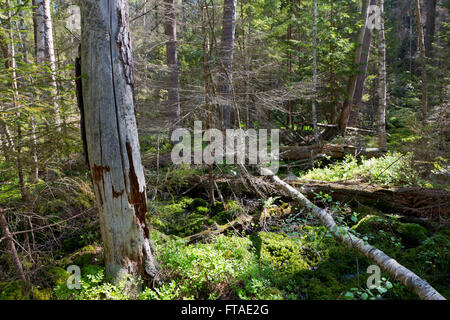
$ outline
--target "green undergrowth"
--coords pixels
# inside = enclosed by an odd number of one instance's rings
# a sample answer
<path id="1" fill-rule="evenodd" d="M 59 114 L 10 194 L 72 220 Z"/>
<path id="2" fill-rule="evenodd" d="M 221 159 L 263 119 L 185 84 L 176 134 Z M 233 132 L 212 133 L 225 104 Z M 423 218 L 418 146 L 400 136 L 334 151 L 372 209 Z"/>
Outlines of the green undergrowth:
<path id="1" fill-rule="evenodd" d="M 34 293 L 21 287 L 0 285 L 0 298 L 5 299 L 39 299 L 43 298 L 84 300 L 103 299 L 135 299 L 148 300 L 197 299 L 260 299 L 269 300 L 294 299 L 418 299 L 412 292 L 383 272 L 380 286 L 374 289 L 368 289 L 366 283 L 370 275 L 367 271 L 372 262 L 337 242 L 327 230 L 303 208 L 288 206 L 278 198 L 266 202 L 265 209 L 290 208 L 290 214 L 271 224 L 266 224 L 264 229 L 258 228 L 244 236 L 237 233 L 210 237 L 202 242 L 188 243 L 183 237 L 225 220 L 230 220 L 246 210 L 243 206 L 233 201 L 211 205 L 203 199 L 182 198 L 169 203 L 165 202 L 154 204 L 148 217 L 154 228 L 151 232 L 151 238 L 155 246 L 156 258 L 160 265 L 163 284 L 156 288 L 146 288 L 141 281 L 135 284 L 143 289 L 136 295 L 131 293 L 126 282 L 113 284 L 106 280 L 101 247 L 97 245 L 89 245 L 52 262 L 52 266 L 45 269 L 45 277 L 51 280 L 49 285 L 36 289 Z M 449 229 L 426 228 L 416 223 L 404 223 L 397 215 L 387 215 L 363 206 L 356 212 L 346 205 L 334 202 L 330 196 L 320 194 L 315 198 L 323 207 L 327 207 L 344 232 L 351 232 L 384 252 L 426 280 L 446 297 L 450 297 L 448 282 L 450 235 Z M 68 274 L 65 269 L 73 263 L 81 268 L 81 289 L 68 289 L 67 284 Z"/>
<path id="2" fill-rule="evenodd" d="M 150 203 L 153 212 L 149 217 L 149 223 L 154 228 L 159 231 L 169 235 L 175 235 L 181 237 L 186 237 L 198 233 L 214 226 L 225 224 L 235 219 L 242 214 L 245 213 L 245 209 L 236 201 L 232 200 L 227 202 L 225 205 L 221 202 L 215 202 L 212 206 L 206 201 L 200 198 L 185 198 L 168 202 Z"/>
<path id="3" fill-rule="evenodd" d="M 300 177 L 301 181 L 314 180 L 318 180 L 332 182 L 346 180 L 362 179 L 367 182 L 385 186 L 398 185 L 396 186 L 423 185 L 426 183 L 421 180 L 419 173 L 412 167 L 412 161 L 413 153 L 402 154 L 397 152 L 393 153 L 388 153 L 382 157 L 378 158 L 364 159 L 359 160 L 351 155 L 347 155 L 343 161 L 328 165 L 323 168 L 316 168 L 309 171 Z"/>

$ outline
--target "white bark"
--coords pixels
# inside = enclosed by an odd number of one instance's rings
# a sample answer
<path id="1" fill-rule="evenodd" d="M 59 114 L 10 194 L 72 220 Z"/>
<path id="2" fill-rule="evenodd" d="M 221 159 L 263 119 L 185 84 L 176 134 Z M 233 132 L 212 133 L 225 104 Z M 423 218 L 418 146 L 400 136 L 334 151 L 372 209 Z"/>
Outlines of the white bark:
<path id="1" fill-rule="evenodd" d="M 49 78 L 50 78 L 49 84 L 52 89 L 50 93 L 53 107 L 54 117 L 54 122 L 58 132 L 60 131 L 61 121 L 60 109 L 57 100 L 56 64 L 55 59 L 53 34 L 51 13 L 50 0 L 33 0 L 33 6 L 35 6 L 33 14 L 35 45 L 35 60 L 37 64 L 41 64 L 48 63 L 50 70 Z"/>
<path id="2" fill-rule="evenodd" d="M 387 99 L 386 76 L 386 50 L 385 39 L 384 16 L 384 0 L 379 0 L 378 3 L 380 10 L 381 17 L 379 35 L 379 90 L 378 119 L 378 142 L 380 150 L 386 150 L 386 119 Z"/>
<path id="3" fill-rule="evenodd" d="M 81 5 L 82 21 L 81 52 L 82 80 L 84 109 L 89 160 L 99 209 L 101 230 L 105 253 L 106 272 L 118 280 L 125 274 L 139 275 L 158 280 L 158 276 L 150 245 L 149 234 L 145 218 L 147 207 L 146 186 L 140 152 L 134 108 L 134 97 L 133 88 L 134 80 L 132 55 L 128 24 L 128 4 L 126 0 L 82 0 Z"/>
<path id="4" fill-rule="evenodd" d="M 367 244 L 362 240 L 350 233 L 345 231 L 336 224 L 332 216 L 327 211 L 316 206 L 301 193 L 265 168 L 262 170 L 267 170 L 269 175 L 271 174 L 273 180 L 276 185 L 290 196 L 306 207 L 310 209 L 311 211 L 333 235 L 339 241 L 343 243 L 348 247 L 357 251 L 380 266 L 383 270 L 417 294 L 421 299 L 428 300 L 445 300 L 445 298 L 424 280 L 411 271 L 400 264 L 395 260 L 387 255 L 383 252 Z"/>

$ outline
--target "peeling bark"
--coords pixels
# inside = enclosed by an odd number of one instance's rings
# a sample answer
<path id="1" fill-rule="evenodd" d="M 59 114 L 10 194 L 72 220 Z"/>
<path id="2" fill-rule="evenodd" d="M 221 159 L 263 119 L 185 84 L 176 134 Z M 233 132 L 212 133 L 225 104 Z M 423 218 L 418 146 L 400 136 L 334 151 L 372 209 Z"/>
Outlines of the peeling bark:
<path id="1" fill-rule="evenodd" d="M 105 250 L 105 262 L 107 274 L 119 281 L 126 273 L 159 282 L 160 278 L 149 240 L 149 233 L 145 218 L 147 211 L 146 187 L 138 140 L 133 89 L 134 79 L 132 53 L 128 24 L 128 5 L 126 0 L 82 0 L 81 5 L 82 21 L 81 54 L 82 84 L 82 94 L 84 106 L 87 144 L 89 159 L 97 202 L 99 209 L 101 231 Z"/>
<path id="2" fill-rule="evenodd" d="M 269 174 L 272 174 L 272 179 L 276 186 L 291 197 L 309 209 L 322 223 L 332 234 L 334 238 L 348 247 L 362 254 L 382 268 L 386 272 L 411 290 L 424 300 L 447 300 L 438 292 L 427 282 L 408 269 L 403 266 L 380 250 L 373 247 L 349 232 L 344 232 L 341 227 L 336 224 L 332 216 L 327 210 L 317 207 L 300 192 L 282 180 L 267 169 L 265 168 L 262 170 L 267 170 Z"/>

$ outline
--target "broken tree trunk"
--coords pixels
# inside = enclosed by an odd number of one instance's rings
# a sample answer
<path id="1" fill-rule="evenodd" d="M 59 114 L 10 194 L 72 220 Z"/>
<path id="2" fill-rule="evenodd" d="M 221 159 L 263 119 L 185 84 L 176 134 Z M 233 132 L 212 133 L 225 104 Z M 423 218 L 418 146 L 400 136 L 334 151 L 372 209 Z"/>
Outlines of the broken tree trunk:
<path id="1" fill-rule="evenodd" d="M 128 0 L 82 0 L 81 5 L 81 55 L 82 83 L 83 106 L 84 110 L 89 161 L 99 213 L 101 230 L 105 253 L 106 273 L 115 280 L 119 280 L 128 274 L 159 282 L 159 277 L 149 238 L 149 230 L 146 223 L 147 204 L 146 187 L 143 167 L 141 161 L 135 113 L 133 85 L 134 81 L 132 54 L 129 32 Z"/>
<path id="2" fill-rule="evenodd" d="M 265 168 L 262 170 L 267 170 L 267 173 L 272 175 L 272 179 L 276 186 L 300 203 L 310 209 L 314 215 L 318 218 L 337 240 L 341 242 L 351 249 L 355 250 L 374 262 L 386 272 L 400 282 L 417 294 L 422 300 L 447 300 L 427 282 L 408 269 L 403 266 L 380 250 L 373 247 L 367 244 L 362 240 L 338 226 L 329 212 L 316 206 L 310 201 L 300 192 L 288 184 L 283 181 L 269 170 Z"/>

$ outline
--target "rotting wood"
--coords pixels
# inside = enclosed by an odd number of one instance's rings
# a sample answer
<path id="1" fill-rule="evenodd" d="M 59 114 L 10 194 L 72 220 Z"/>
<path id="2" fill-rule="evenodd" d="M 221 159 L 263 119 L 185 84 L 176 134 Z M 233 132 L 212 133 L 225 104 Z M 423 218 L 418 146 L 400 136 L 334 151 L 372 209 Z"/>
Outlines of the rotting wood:
<path id="1" fill-rule="evenodd" d="M 294 161 L 308 159 L 314 159 L 318 156 L 323 155 L 330 158 L 334 159 L 338 159 L 343 158 L 347 155 L 353 155 L 359 157 L 363 156 L 367 158 L 383 156 L 384 152 L 377 148 L 371 148 L 361 149 L 355 146 L 349 145 L 345 145 L 325 144 L 322 148 L 318 146 L 314 145 L 302 146 L 288 146 L 280 147 L 280 159 L 284 161 Z"/>
<path id="2" fill-rule="evenodd" d="M 300 189 L 302 193 L 310 199 L 313 199 L 316 193 L 322 192 L 332 195 L 333 199 L 342 202 L 358 203 L 376 208 L 385 212 L 400 214 L 410 217 L 426 218 L 435 221 L 445 222 L 450 216 L 450 192 L 438 189 L 430 189 L 414 187 L 385 187 L 369 184 L 361 180 L 353 180 L 333 182 L 319 181 L 311 181 L 294 180 L 288 182 L 295 187 Z M 254 189 L 254 185 L 267 196 L 274 196 L 277 192 L 272 183 L 267 178 L 259 177 L 252 177 L 248 184 L 244 184 L 241 179 L 230 176 L 220 178 L 215 181 L 224 196 L 228 196 L 233 193 L 241 197 L 251 197 L 260 196 Z M 200 176 L 193 176 L 187 184 L 189 188 L 187 194 L 197 194 L 203 192 L 208 186 L 208 179 Z"/>
<path id="3" fill-rule="evenodd" d="M 450 192 L 443 190 L 408 187 L 393 187 L 387 188 L 368 184 L 361 181 L 332 182 L 316 181 L 289 181 L 294 186 L 300 188 L 302 193 L 311 199 L 315 193 L 321 192 L 330 194 L 334 200 L 343 201 L 354 201 L 365 205 L 369 205 L 384 211 L 404 214 L 408 216 L 422 217 L 426 217 L 433 220 L 444 220 L 449 218 L 450 214 Z"/>
<path id="4" fill-rule="evenodd" d="M 160 282 L 158 267 L 154 258 L 145 219 L 147 208 L 146 187 L 143 167 L 141 160 L 135 112 L 133 64 L 128 22 L 128 5 L 126 0 L 81 0 L 81 74 L 83 106 L 85 117 L 86 136 L 89 161 L 99 213 L 101 232 L 104 247 L 106 274 L 119 281 L 127 274 L 135 278 L 141 277 L 145 280 Z"/>

